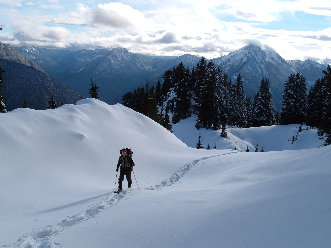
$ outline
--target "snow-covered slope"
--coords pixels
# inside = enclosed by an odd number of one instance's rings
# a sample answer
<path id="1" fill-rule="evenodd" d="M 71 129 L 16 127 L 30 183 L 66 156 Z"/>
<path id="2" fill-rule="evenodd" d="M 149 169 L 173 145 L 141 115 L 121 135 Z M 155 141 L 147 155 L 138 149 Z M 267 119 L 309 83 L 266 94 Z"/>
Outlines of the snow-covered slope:
<path id="1" fill-rule="evenodd" d="M 27 109 L 19 109 L 0 116 L 0 194 L 1 200 L 0 213 L 7 218 L 1 220 L 0 233 L 8 233 L 13 235 L 0 236 L 1 244 L 5 241 L 15 240 L 18 233 L 27 232 L 31 227 L 38 226 L 39 222 L 33 223 L 35 218 L 31 219 L 33 213 L 93 196 L 101 192 L 106 192 L 115 187 L 115 171 L 120 149 L 124 147 L 131 147 L 134 152 L 134 158 L 138 168 L 137 175 L 144 187 L 155 183 L 189 159 L 183 150 L 187 150 L 187 146 L 165 129 L 146 117 L 131 110 L 119 104 L 110 106 L 98 100 L 82 100 L 76 105 L 67 105 L 55 110 L 38 111 Z M 27 223 L 28 229 L 23 223 Z"/>
<path id="2" fill-rule="evenodd" d="M 191 117 L 181 121 L 173 126 L 173 133 L 189 147 L 196 147 L 200 134 L 202 145 L 205 149 L 209 145 L 211 149 L 215 147 L 218 149 L 235 149 L 239 151 L 245 151 L 248 147 L 250 151 L 254 151 L 257 145 L 259 150 L 270 151 L 292 150 L 301 149 L 316 148 L 320 147 L 324 144 L 324 140 L 319 135 L 318 137 L 317 129 L 313 129 L 306 126 L 302 126 L 300 131 L 300 125 L 293 124 L 291 125 L 278 125 L 261 127 L 243 128 L 227 128 L 227 138 L 220 137 L 221 130 L 196 129 L 195 126 L 196 120 L 196 116 L 192 115 Z"/>
<path id="3" fill-rule="evenodd" d="M 242 248 L 246 247 L 263 248 L 267 247 L 272 248 L 315 247 L 328 248 L 331 243 L 329 228 L 331 224 L 331 215 L 330 208 L 331 200 L 329 196 L 331 187 L 330 148 L 322 148 L 303 151 L 296 151 L 261 153 L 223 153 L 219 156 L 202 159 L 182 169 L 187 172 L 176 183 L 160 184 L 148 190 L 128 192 L 123 198 L 109 197 L 103 205 L 109 206 L 114 201 L 110 211 L 102 211 L 98 217 L 81 225 L 76 225 L 53 239 L 67 247 L 119 247 L 124 248 L 137 247 L 141 248 L 146 247 L 174 248 L 229 247 Z"/>
<path id="4" fill-rule="evenodd" d="M 304 150 L 249 153 L 230 150 L 197 150 L 188 147 L 171 133 L 151 120 L 121 105 L 110 106 L 100 101 L 88 99 L 80 101 L 77 105 L 67 105 L 54 110 L 37 111 L 26 109 L 21 109 L 0 115 L 0 247 L 138 247 L 308 247 L 330 247 L 331 241 L 328 228 L 331 224 L 330 199 L 329 195 L 331 186 L 330 146 Z M 131 147 L 134 152 L 135 169 L 133 189 L 117 195 L 112 192 L 115 187 L 115 167 L 121 147 Z M 237 129 L 237 136 L 244 135 L 246 131 L 241 133 Z"/>

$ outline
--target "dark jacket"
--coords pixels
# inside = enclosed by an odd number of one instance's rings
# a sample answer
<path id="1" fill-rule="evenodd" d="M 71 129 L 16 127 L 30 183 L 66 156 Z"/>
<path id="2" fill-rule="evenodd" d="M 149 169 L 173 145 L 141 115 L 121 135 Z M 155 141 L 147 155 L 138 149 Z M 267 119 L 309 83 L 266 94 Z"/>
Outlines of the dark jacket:
<path id="1" fill-rule="evenodd" d="M 124 169 L 128 169 L 132 170 L 133 166 L 135 165 L 131 157 L 127 155 L 124 157 L 121 155 L 119 158 L 117 166 L 117 170 L 120 167 Z"/>

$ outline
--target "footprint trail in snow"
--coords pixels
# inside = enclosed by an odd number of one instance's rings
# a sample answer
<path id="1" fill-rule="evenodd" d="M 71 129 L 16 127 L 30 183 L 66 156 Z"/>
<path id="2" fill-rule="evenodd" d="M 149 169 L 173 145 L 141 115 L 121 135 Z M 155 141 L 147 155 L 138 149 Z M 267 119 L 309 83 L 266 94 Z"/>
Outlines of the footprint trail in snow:
<path id="1" fill-rule="evenodd" d="M 111 193 L 105 194 L 104 199 L 100 201 L 95 205 L 91 207 L 86 210 L 74 215 L 69 216 L 56 224 L 47 226 L 41 229 L 32 232 L 32 233 L 23 235 L 14 243 L 10 245 L 3 245 L 2 248 L 13 247 L 36 248 L 42 248 L 61 247 L 62 245 L 53 241 L 52 242 L 52 238 L 62 232 L 69 228 L 93 218 L 97 215 L 102 211 L 116 205 L 123 199 L 124 199 L 134 192 L 131 190 L 125 190 L 118 194 L 114 193 L 112 189 Z M 211 158 L 230 154 L 236 152 L 229 152 L 223 154 L 200 158 L 186 164 L 180 168 L 169 177 L 158 184 L 144 189 L 147 190 L 159 190 L 165 187 L 170 186 L 174 184 L 180 180 L 183 176 L 189 172 L 191 168 L 197 165 L 198 163 Z"/>

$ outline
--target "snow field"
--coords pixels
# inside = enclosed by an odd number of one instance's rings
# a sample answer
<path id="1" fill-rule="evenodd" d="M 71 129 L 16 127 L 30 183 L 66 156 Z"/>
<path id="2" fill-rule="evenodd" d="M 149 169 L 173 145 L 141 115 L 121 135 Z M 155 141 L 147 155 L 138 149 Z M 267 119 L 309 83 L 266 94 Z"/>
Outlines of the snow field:
<path id="1" fill-rule="evenodd" d="M 0 115 L 0 247 L 183 247 L 252 247 L 256 248 L 273 247 L 330 247 L 331 243 L 329 228 L 331 224 L 331 200 L 329 193 L 331 186 L 330 146 L 319 148 L 321 143 L 313 129 L 302 133 L 292 147 L 284 139 L 297 132 L 297 126 L 279 126 L 248 129 L 228 129 L 229 139 L 219 139 L 219 133 L 201 129 L 206 140 L 212 138 L 222 150 L 198 150 L 188 147 L 174 135 L 146 117 L 120 105 L 110 106 L 97 100 L 87 99 L 75 105 L 66 105 L 55 110 L 38 111 L 23 109 Z M 135 175 L 139 183 L 139 189 L 133 177 L 133 189 L 117 195 L 113 193 L 115 186 L 115 168 L 121 147 L 131 147 L 134 152 L 133 157 L 136 164 Z M 187 144 L 196 143 L 198 137 L 191 128 L 192 119 L 181 122 L 174 126 L 174 131 Z M 233 151 L 233 145 L 246 149 L 247 143 L 252 146 L 265 144 L 263 149 L 275 151 L 262 153 Z"/>
<path id="2" fill-rule="evenodd" d="M 0 244 L 8 244 L 23 234 L 61 220 L 66 215 L 72 215 L 82 210 L 93 200 L 88 200 L 110 192 L 115 188 L 116 174 L 115 170 L 119 155 L 119 150 L 124 147 L 132 148 L 137 169 L 135 173 L 142 188 L 158 182 L 168 174 L 189 160 L 203 156 L 194 152 L 172 134 L 151 120 L 121 105 L 110 106 L 97 100 L 87 99 L 79 102 L 75 105 L 67 105 L 54 110 L 39 111 L 27 109 L 19 109 L 0 116 L 0 207 L 1 217 L 0 234 Z M 60 211 L 47 211 L 56 208 Z M 62 206 L 74 206 L 65 208 Z"/>
<path id="3" fill-rule="evenodd" d="M 125 195 L 125 199 L 108 211 L 101 212 L 93 222 L 77 225 L 55 238 L 56 242 L 65 244 L 69 247 L 106 247 L 110 245 L 114 247 L 259 247 L 328 247 L 331 242 L 328 227 L 331 223 L 330 200 L 328 196 L 331 185 L 331 176 L 329 148 L 307 150 L 265 153 L 230 153 L 197 160 L 189 166 L 185 165 L 181 171 L 186 171 L 173 183 L 162 183 L 150 190 L 131 191 Z M 256 164 L 256 155 L 261 162 Z M 175 173 L 172 177 L 177 178 L 179 173 Z M 315 165 L 311 163 L 313 158 Z"/>
<path id="4" fill-rule="evenodd" d="M 216 145 L 217 149 L 236 149 L 239 151 L 245 151 L 248 147 L 250 151 L 254 151 L 257 144 L 260 152 L 263 146 L 264 151 L 274 151 L 291 150 L 315 148 L 321 147 L 325 142 L 317 135 L 317 129 L 311 129 L 306 126 L 302 126 L 302 131 L 299 132 L 299 125 L 294 124 L 290 125 L 279 125 L 259 127 L 243 128 L 227 128 L 227 133 L 228 137 L 225 139 L 220 137 L 221 130 L 207 130 L 202 128 L 198 130 L 195 128 L 196 116 L 191 116 L 191 117 L 181 121 L 173 126 L 173 133 L 181 140 L 190 147 L 196 147 L 196 145 L 200 134 L 203 147 L 207 149 L 208 143 L 212 149 Z M 292 138 L 295 137 L 295 140 L 292 144 Z"/>

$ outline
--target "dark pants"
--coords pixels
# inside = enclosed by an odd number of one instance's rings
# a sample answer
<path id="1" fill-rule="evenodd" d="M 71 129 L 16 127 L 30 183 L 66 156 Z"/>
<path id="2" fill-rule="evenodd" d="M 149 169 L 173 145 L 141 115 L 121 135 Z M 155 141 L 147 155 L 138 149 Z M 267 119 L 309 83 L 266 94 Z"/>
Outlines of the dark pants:
<path id="1" fill-rule="evenodd" d="M 119 189 L 122 189 L 122 183 L 124 179 L 124 177 L 125 175 L 128 182 L 128 188 L 130 188 L 132 184 L 131 174 L 131 170 L 132 171 L 130 167 L 129 168 L 123 167 L 124 168 L 120 168 L 120 174 L 118 182 L 119 184 Z"/>

